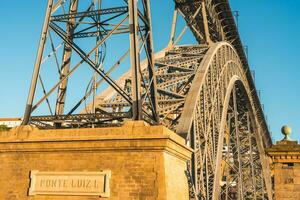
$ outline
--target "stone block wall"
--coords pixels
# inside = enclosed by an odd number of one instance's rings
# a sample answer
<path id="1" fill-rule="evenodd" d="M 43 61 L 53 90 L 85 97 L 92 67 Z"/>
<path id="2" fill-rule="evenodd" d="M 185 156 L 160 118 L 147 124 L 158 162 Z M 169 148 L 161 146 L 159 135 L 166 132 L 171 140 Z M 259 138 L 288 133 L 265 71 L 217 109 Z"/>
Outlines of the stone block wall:
<path id="1" fill-rule="evenodd" d="M 88 129 L 56 130 L 41 131 L 27 127 L 0 133 L 0 200 L 7 200 L 94 200 L 98 199 L 117 200 L 152 200 L 156 199 L 167 200 L 188 200 L 188 183 L 184 172 L 186 169 L 186 163 L 191 157 L 191 150 L 184 145 L 184 140 L 174 133 L 162 126 L 148 126 L 141 122 L 128 122 L 125 126 L 118 128 Z M 43 195 L 29 196 L 28 192 L 30 184 L 30 170 L 58 172 L 65 171 L 88 171 L 111 170 L 110 189 L 110 197 L 106 198 L 101 198 L 98 196 L 67 196 Z"/>
<path id="2" fill-rule="evenodd" d="M 275 173 L 274 180 L 274 188 L 275 192 L 276 200 L 296 200 L 300 199 L 300 163 L 279 163 L 281 164 L 276 164 L 274 168 L 274 175 Z"/>
<path id="3" fill-rule="evenodd" d="M 273 176 L 274 192 L 274 200 L 300 200 L 300 145 L 298 145 L 297 141 L 282 140 L 277 142 L 277 143 L 267 150 L 269 156 L 270 156 L 272 172 Z"/>

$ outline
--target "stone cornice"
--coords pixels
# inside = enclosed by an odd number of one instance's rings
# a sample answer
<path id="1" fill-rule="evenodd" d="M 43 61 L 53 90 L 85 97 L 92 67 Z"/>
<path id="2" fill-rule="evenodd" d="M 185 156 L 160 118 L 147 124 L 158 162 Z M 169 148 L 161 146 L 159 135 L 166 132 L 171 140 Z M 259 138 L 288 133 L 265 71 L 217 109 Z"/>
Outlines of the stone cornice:
<path id="1" fill-rule="evenodd" d="M 188 161 L 191 157 L 192 149 L 191 149 L 185 145 L 185 140 L 170 130 L 163 126 L 150 126 L 142 122 L 134 122 L 128 121 L 121 127 L 105 128 L 71 129 L 39 130 L 31 127 L 19 127 L 8 132 L 0 132 L 0 153 L 9 152 L 50 152 L 73 151 L 83 151 L 87 152 L 96 151 L 126 151 L 130 152 L 139 151 L 163 151 Z"/>

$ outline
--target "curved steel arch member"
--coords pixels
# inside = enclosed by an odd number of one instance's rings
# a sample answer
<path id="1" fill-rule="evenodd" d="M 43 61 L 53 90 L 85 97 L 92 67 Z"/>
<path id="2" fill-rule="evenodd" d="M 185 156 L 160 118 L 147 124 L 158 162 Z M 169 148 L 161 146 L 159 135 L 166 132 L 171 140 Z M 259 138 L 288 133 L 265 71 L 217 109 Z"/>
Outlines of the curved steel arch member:
<path id="1" fill-rule="evenodd" d="M 203 58 L 193 80 L 192 85 L 187 95 L 180 119 L 176 128 L 176 132 L 186 138 L 188 143 L 195 151 L 193 158 L 192 165 L 196 191 L 199 195 L 199 199 L 272 199 L 271 182 L 268 166 L 263 147 L 267 141 L 264 141 L 262 123 L 258 117 L 254 100 L 252 99 L 251 90 L 246 76 L 246 72 L 235 49 L 228 42 L 220 42 L 212 45 Z"/>

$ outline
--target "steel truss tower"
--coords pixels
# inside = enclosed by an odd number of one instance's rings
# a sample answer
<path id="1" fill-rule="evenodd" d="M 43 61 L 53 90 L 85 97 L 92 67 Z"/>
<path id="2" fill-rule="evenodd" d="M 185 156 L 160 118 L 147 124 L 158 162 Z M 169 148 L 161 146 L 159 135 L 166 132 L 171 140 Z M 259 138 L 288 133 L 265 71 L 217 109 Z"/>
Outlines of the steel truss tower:
<path id="1" fill-rule="evenodd" d="M 144 119 L 152 123 L 160 123 L 157 112 L 158 106 L 156 96 L 156 81 L 153 56 L 153 46 L 150 5 L 149 0 L 141 0 L 142 4 L 138 9 L 138 0 L 123 1 L 122 6 L 109 8 L 101 8 L 102 1 L 92 1 L 90 5 L 85 12 L 78 11 L 79 0 L 61 1 L 54 2 L 53 0 L 49 0 L 35 65 L 33 76 L 27 103 L 23 124 L 28 124 L 31 119 L 31 113 L 44 101 L 46 101 L 52 114 L 53 120 L 57 119 L 56 125 L 61 125 L 61 120 L 68 119 L 79 106 L 92 92 L 89 92 L 65 115 L 65 104 L 67 92 L 68 81 L 71 75 L 84 63 L 88 64 L 94 71 L 99 76 L 111 86 L 118 94 L 123 99 L 130 105 L 126 112 L 121 113 L 115 112 L 113 116 L 109 115 L 108 118 L 119 117 L 123 115 L 131 116 L 135 120 L 140 120 Z M 130 94 L 121 87 L 112 79 L 108 73 L 103 70 L 99 64 L 99 48 L 115 34 L 129 34 L 130 38 L 128 42 L 130 46 L 129 54 L 130 56 L 132 76 L 131 83 L 131 91 L 135 91 Z M 55 59 L 60 77 L 58 83 L 47 93 L 44 88 L 44 96 L 37 103 L 33 105 L 37 83 L 39 80 L 42 85 L 42 79 L 39 73 L 41 67 L 45 45 L 47 39 L 49 39 L 53 50 L 51 54 Z M 141 47 L 145 50 L 147 58 L 147 83 L 142 79 L 140 65 L 140 61 Z M 63 50 L 61 64 L 59 61 L 51 34 L 52 32 L 63 41 Z M 78 40 L 82 38 L 91 38 L 96 40 L 96 45 L 88 51 L 83 50 L 78 44 Z M 48 98 L 56 89 L 58 90 L 57 99 L 54 114 L 52 111 Z M 72 54 L 78 54 L 82 60 L 75 67 L 71 69 Z M 90 116 L 75 116 L 79 119 L 90 118 L 95 118 L 95 112 Z M 65 5 L 68 5 L 69 11 L 65 12 Z M 90 58 L 95 54 L 96 60 Z M 142 106 L 147 102 L 146 109 Z M 119 21 L 115 25 L 117 18 Z M 96 80 L 95 87 L 98 85 Z M 56 14 L 60 10 L 60 14 Z"/>
<path id="2" fill-rule="evenodd" d="M 195 150 L 189 170 L 191 175 L 189 179 L 190 199 L 227 199 L 239 199 L 250 200 L 272 199 L 272 187 L 268 162 L 264 149 L 272 144 L 268 129 L 247 60 L 229 4 L 227 0 L 176 0 L 169 43 L 166 48 L 154 54 L 154 49 L 150 5 L 150 0 L 118 0 L 114 1 L 96 0 L 48 0 L 48 4 L 25 113 L 23 124 L 32 124 L 41 128 L 54 128 L 120 126 L 125 119 L 144 120 L 151 124 L 162 124 L 186 139 L 187 144 Z M 90 86 L 78 101 L 66 112 L 67 97 L 73 74 L 84 64 L 92 70 Z M 109 69 L 102 66 L 105 56 L 106 43 L 114 37 L 128 34 L 121 39 L 128 41 L 129 48 Z M 44 82 L 41 70 L 46 71 L 56 66 L 58 79 L 49 90 Z M 130 58 L 130 70 L 116 79 L 112 74 L 128 57 Z M 189 28 L 198 44 L 178 46 L 178 43 Z M 31 114 L 43 104 L 49 111 L 50 115 L 36 116 Z M 184 18 L 186 24 L 179 32 L 178 17 Z M 97 91 L 102 83 L 106 84 L 99 95 Z M 36 88 L 41 89 L 40 98 L 36 98 Z M 82 105 L 91 97 L 89 104 L 83 109 Z M 116 46 L 111 51 L 117 52 L 120 48 Z M 52 58 L 52 64 L 44 64 Z M 46 54 L 47 49 L 50 53 Z"/>

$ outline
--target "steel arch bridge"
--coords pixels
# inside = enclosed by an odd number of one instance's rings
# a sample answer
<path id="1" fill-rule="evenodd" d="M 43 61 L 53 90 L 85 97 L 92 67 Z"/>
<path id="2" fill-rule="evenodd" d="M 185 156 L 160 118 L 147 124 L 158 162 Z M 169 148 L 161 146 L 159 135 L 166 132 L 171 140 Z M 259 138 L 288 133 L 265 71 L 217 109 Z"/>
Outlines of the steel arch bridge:
<path id="1" fill-rule="evenodd" d="M 195 150 L 191 164 L 190 199 L 273 199 L 273 193 L 268 160 L 264 150 L 272 144 L 270 136 L 244 51 L 228 0 L 176 0 L 169 44 L 157 54 L 154 51 L 150 4 L 156 2 L 148 0 L 132 0 L 116 1 L 113 6 L 103 0 L 84 1 L 80 0 L 48 0 L 47 9 L 24 118 L 23 124 L 32 124 L 41 128 L 57 128 L 119 126 L 127 119 L 144 120 L 151 124 L 162 124 L 186 139 L 186 143 Z M 93 72 L 89 88 L 82 93 L 83 97 L 66 112 L 66 96 L 70 77 L 83 64 L 90 67 Z M 129 50 L 110 68 L 103 68 L 103 49 L 112 36 L 129 34 Z M 54 59 L 52 64 L 57 66 L 58 78 L 53 87 L 47 91 L 41 68 L 48 59 Z M 130 67 L 127 72 L 117 78 L 113 78 L 112 73 L 128 56 L 130 60 Z M 191 45 L 176 45 L 189 28 L 198 43 Z M 44 103 L 51 114 L 35 117 L 34 112 Z M 177 19 L 180 15 L 185 20 L 186 26 L 176 35 Z M 81 106 L 90 95 L 94 97 L 85 109 Z M 98 94 L 97 89 L 103 81 L 108 86 Z M 80 61 L 72 67 L 71 61 L 76 54 Z M 36 91 L 39 87 L 42 92 L 38 100 Z M 56 98 L 50 99 L 55 90 L 57 93 Z M 44 71 L 50 66 L 44 66 Z"/>

